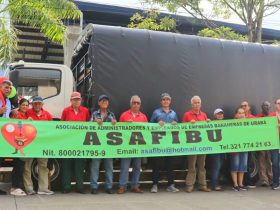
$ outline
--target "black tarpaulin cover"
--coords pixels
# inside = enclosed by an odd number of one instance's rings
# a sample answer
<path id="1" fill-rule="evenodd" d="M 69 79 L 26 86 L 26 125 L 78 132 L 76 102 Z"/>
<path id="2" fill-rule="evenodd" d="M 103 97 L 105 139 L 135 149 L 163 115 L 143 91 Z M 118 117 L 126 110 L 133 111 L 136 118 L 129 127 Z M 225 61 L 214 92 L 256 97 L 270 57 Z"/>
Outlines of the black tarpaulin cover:
<path id="1" fill-rule="evenodd" d="M 160 94 L 167 91 L 172 97 L 172 108 L 177 112 L 180 120 L 185 111 L 189 110 L 191 97 L 198 94 L 202 99 L 202 108 L 211 118 L 216 107 L 224 109 L 227 117 L 232 117 L 234 111 L 239 105 L 242 100 L 248 100 L 253 106 L 254 112 L 260 111 L 261 103 L 265 100 L 273 101 L 280 96 L 280 47 L 257 44 L 228 41 L 181 34 L 124 28 L 120 27 L 96 25 L 91 24 L 86 28 L 83 36 L 78 43 L 74 55 L 77 56 L 82 45 L 88 42 L 85 37 L 90 37 L 88 52 L 93 68 L 93 93 L 95 102 L 99 94 L 107 94 L 110 98 L 110 109 L 118 115 L 129 108 L 130 97 L 135 93 L 142 98 L 142 111 L 150 116 L 153 110 L 160 106 Z"/>

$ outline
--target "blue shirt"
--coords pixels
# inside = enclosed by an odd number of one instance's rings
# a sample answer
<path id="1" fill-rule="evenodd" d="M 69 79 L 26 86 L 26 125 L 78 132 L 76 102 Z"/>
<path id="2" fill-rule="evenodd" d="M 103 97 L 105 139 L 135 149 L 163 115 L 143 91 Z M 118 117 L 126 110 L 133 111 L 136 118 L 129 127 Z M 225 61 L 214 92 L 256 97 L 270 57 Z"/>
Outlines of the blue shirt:
<path id="1" fill-rule="evenodd" d="M 166 113 L 162 108 L 159 108 L 154 111 L 150 120 L 150 122 L 157 123 L 160 121 L 162 121 L 166 123 L 170 123 L 174 121 L 178 122 L 179 121 L 177 116 L 176 112 L 171 109 Z"/>
<path id="2" fill-rule="evenodd" d="M 2 117 L 5 118 L 10 118 L 11 107 L 11 103 L 9 99 L 7 98 L 5 98 L 6 102 L 6 106 L 7 110 L 5 113 L 3 113 Z M 0 107 L 2 107 L 2 102 L 0 99 Z"/>
<path id="3" fill-rule="evenodd" d="M 104 122 L 113 122 L 111 121 L 116 120 L 114 113 L 108 110 L 107 109 L 107 113 L 106 116 L 102 117 L 101 114 L 101 112 L 99 108 L 98 110 L 94 111 L 91 116 L 91 120 L 89 121 L 95 121 L 96 119 L 100 119 Z"/>

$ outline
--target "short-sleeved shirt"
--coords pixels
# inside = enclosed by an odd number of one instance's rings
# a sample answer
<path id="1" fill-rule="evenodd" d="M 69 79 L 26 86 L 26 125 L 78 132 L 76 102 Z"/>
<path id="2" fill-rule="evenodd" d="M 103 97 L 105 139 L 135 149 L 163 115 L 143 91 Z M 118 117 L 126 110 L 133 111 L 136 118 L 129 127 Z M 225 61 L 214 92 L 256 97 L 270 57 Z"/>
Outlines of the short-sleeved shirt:
<path id="1" fill-rule="evenodd" d="M 12 116 L 12 118 L 17 119 L 25 120 L 29 118 L 28 117 L 27 113 L 23 114 L 22 112 L 18 111 L 17 116 L 17 117 Z"/>
<path id="2" fill-rule="evenodd" d="M 256 118 L 264 117 L 268 117 L 270 115 L 266 116 L 265 116 L 262 112 L 258 114 L 257 113 Z"/>
<path id="3" fill-rule="evenodd" d="M 192 110 L 189 111 L 184 113 L 183 117 L 182 122 L 191 122 L 192 120 L 199 121 L 206 121 L 208 119 L 206 113 L 205 113 L 201 111 L 198 114 L 196 113 Z"/>
<path id="4" fill-rule="evenodd" d="M 273 112 L 268 115 L 270 116 L 277 116 L 278 122 L 279 126 L 280 124 L 280 116 L 279 118 L 276 112 Z M 280 127 L 278 128 L 279 132 L 279 137 L 280 135 Z"/>
<path id="5" fill-rule="evenodd" d="M 11 109 L 12 109 L 10 100 L 6 97 L 5 99 L 6 107 L 6 111 L 7 112 L 3 113 L 2 117 L 5 118 L 9 118 L 10 117 Z M 0 107 L 2 107 L 2 102 L 0 99 Z"/>
<path id="6" fill-rule="evenodd" d="M 134 116 L 131 111 L 132 110 L 128 110 L 124 112 L 123 112 L 120 117 L 119 121 L 122 122 L 126 122 L 130 121 L 135 122 L 148 122 L 148 120 L 146 116 L 146 115 L 141 112 L 139 112 Z"/>
<path id="7" fill-rule="evenodd" d="M 82 122 L 89 121 L 90 116 L 89 111 L 86 107 L 81 106 L 78 108 L 78 112 L 76 114 L 72 106 L 68 106 L 70 107 L 67 107 L 63 110 L 61 118 L 62 121 L 80 121 Z"/>
<path id="8" fill-rule="evenodd" d="M 95 121 L 96 119 L 100 119 L 104 122 L 113 122 L 111 121 L 116 120 L 114 113 L 108 110 L 107 109 L 107 114 L 103 117 L 101 116 L 101 112 L 99 108 L 98 110 L 97 110 L 92 113 L 90 121 Z"/>
<path id="9" fill-rule="evenodd" d="M 41 111 L 40 115 L 36 115 L 38 114 L 31 108 L 32 109 L 28 109 L 27 112 L 27 116 L 32 118 L 34 120 L 48 121 L 52 121 L 52 117 L 50 113 L 42 108 Z"/>
<path id="10" fill-rule="evenodd" d="M 257 117 L 251 114 L 250 113 L 248 116 L 245 117 L 250 119 L 251 118 L 255 118 Z"/>
<path id="11" fill-rule="evenodd" d="M 277 116 L 279 125 L 280 123 L 280 118 L 278 117 L 276 112 L 273 112 L 268 115 L 270 116 Z"/>
<path id="12" fill-rule="evenodd" d="M 154 111 L 150 120 L 150 122 L 157 123 L 160 121 L 167 122 L 165 123 L 170 123 L 174 121 L 179 122 L 178 117 L 175 111 L 171 109 L 170 108 L 168 112 L 166 112 L 161 108 L 159 108 L 155 110 Z"/>

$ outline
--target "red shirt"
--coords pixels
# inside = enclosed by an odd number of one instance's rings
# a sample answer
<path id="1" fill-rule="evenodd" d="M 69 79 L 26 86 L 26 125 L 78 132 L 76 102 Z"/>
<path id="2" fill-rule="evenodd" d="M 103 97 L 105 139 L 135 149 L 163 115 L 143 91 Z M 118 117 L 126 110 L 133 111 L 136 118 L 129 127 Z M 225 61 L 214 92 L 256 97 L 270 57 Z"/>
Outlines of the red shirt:
<path id="1" fill-rule="evenodd" d="M 27 113 L 23 114 L 22 112 L 18 111 L 17 117 L 12 116 L 12 118 L 25 120 L 28 119 Z"/>
<path id="2" fill-rule="evenodd" d="M 267 116 L 272 117 L 277 117 L 278 121 L 278 124 L 280 124 L 280 119 L 277 115 L 276 112 L 273 112 L 271 113 Z M 279 129 L 280 129 L 280 128 L 279 127 Z"/>
<path id="3" fill-rule="evenodd" d="M 34 120 L 50 121 L 52 121 L 52 117 L 50 113 L 47 111 L 43 109 L 41 109 L 41 112 L 39 116 L 38 116 L 36 112 L 31 108 L 32 109 L 28 109 L 27 114 L 27 116 L 32 118 Z"/>
<path id="4" fill-rule="evenodd" d="M 62 121 L 89 121 L 90 116 L 89 111 L 86 107 L 80 106 L 77 113 L 75 113 L 73 108 L 71 107 L 73 106 L 68 106 L 70 107 L 67 107 L 63 110 L 61 118 Z"/>
<path id="5" fill-rule="evenodd" d="M 247 118 L 256 118 L 254 115 L 250 114 L 247 116 L 245 117 Z"/>
<path id="6" fill-rule="evenodd" d="M 199 121 L 206 121 L 208 119 L 206 113 L 205 113 L 201 111 L 200 110 L 199 114 L 196 114 L 193 110 L 189 110 L 191 111 L 185 112 L 183 117 L 182 122 L 191 122 L 192 120 Z"/>
<path id="7" fill-rule="evenodd" d="M 257 118 L 262 117 L 266 117 L 270 116 L 270 114 L 267 116 L 265 116 L 262 112 L 256 115 Z"/>
<path id="8" fill-rule="evenodd" d="M 279 126 L 280 124 L 280 120 L 276 113 L 277 112 L 273 112 L 268 115 L 270 116 L 277 116 Z M 279 137 L 280 135 L 280 126 L 279 128 Z"/>
<path id="9" fill-rule="evenodd" d="M 140 112 L 135 116 L 133 116 L 132 112 L 131 114 L 131 110 L 126 110 L 128 111 L 123 112 L 120 117 L 119 122 L 126 122 L 130 121 L 135 122 L 148 122 L 148 120 L 146 116 L 146 115 L 141 112 Z"/>

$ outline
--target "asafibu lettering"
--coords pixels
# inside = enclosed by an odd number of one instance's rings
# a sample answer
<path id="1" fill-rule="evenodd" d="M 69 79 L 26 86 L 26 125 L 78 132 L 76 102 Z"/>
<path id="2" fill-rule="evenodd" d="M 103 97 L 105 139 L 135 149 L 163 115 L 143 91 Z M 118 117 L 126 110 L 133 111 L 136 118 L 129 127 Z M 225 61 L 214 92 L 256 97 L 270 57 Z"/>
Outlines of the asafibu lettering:
<path id="1" fill-rule="evenodd" d="M 128 142 L 128 145 L 146 145 L 148 140 L 150 145 L 159 144 L 160 144 L 160 141 L 166 136 L 167 132 L 165 131 L 160 131 L 156 132 L 151 132 L 150 138 L 143 139 L 145 138 L 141 132 L 131 132 L 130 136 L 129 141 L 125 141 L 123 140 L 122 133 L 120 132 L 108 132 L 106 136 L 107 140 L 107 145 L 121 145 L 125 142 L 125 143 Z M 202 141 L 201 134 L 201 132 L 197 131 L 185 131 L 185 139 L 181 140 L 179 138 L 179 132 L 176 131 L 171 133 L 172 144 L 179 144 L 182 142 L 180 141 L 187 143 L 197 143 Z M 100 140 L 97 132 L 87 132 L 84 140 L 83 145 L 101 145 L 101 141 Z M 222 130 L 218 129 L 216 130 L 206 130 L 207 138 L 208 136 L 208 141 L 213 142 L 218 142 L 222 140 Z"/>

